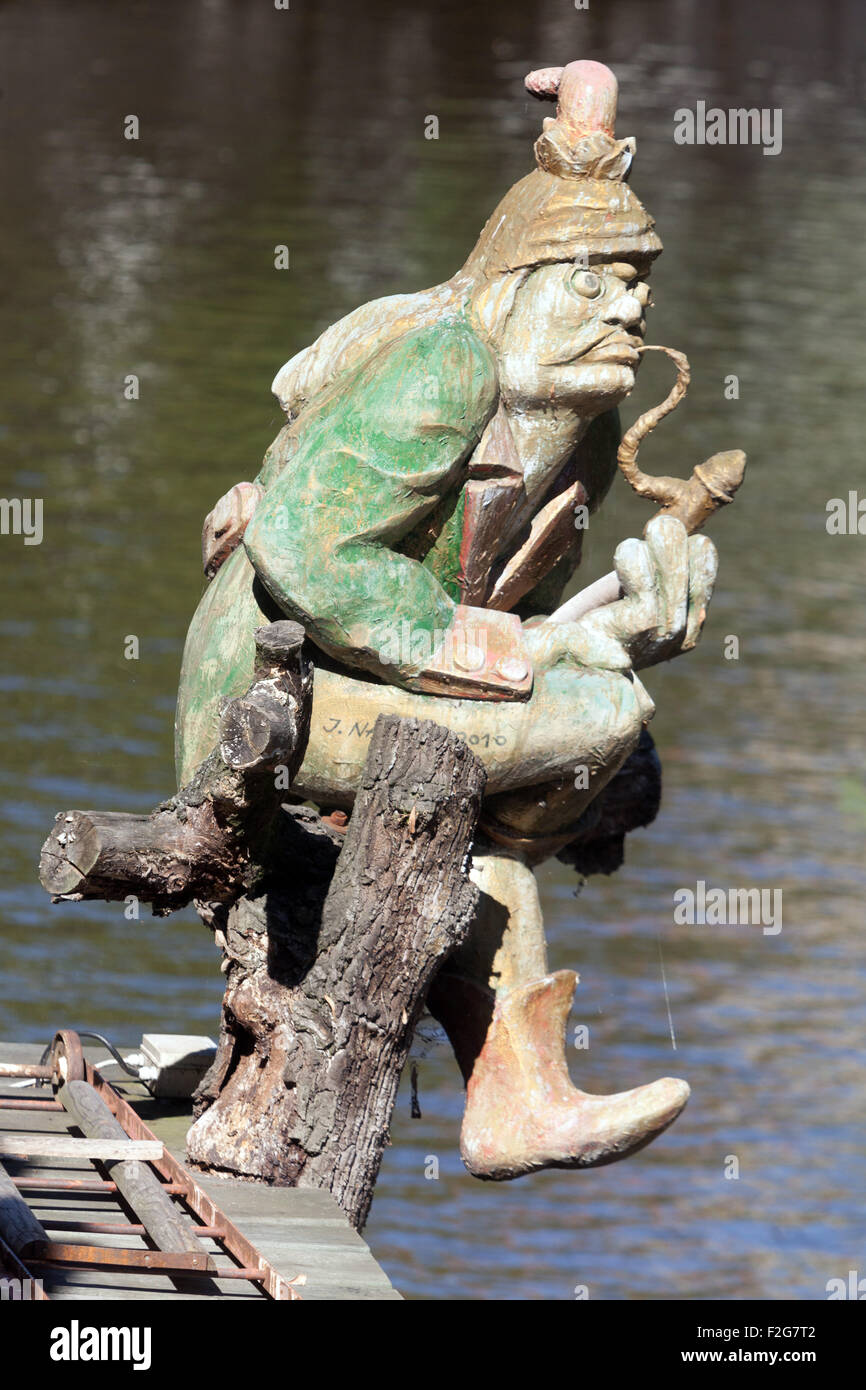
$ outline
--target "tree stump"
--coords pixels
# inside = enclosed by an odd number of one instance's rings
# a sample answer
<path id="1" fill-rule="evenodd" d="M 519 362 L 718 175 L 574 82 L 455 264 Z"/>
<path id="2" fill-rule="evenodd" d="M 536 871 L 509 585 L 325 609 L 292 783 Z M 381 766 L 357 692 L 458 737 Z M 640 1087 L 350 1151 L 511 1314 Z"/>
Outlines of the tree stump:
<path id="1" fill-rule="evenodd" d="M 348 829 L 344 834 L 312 808 L 279 804 L 306 750 L 312 699 L 312 673 L 301 626 L 284 620 L 258 630 L 255 676 L 245 697 L 227 702 L 221 716 L 218 746 L 186 786 L 148 816 L 88 811 L 61 812 L 41 854 L 40 879 L 55 901 L 136 896 L 163 916 L 193 900 L 203 921 L 214 929 L 227 979 L 217 1057 L 198 1093 L 187 1155 L 196 1166 L 274 1183 L 319 1187 L 331 1191 L 356 1227 L 362 1227 L 370 1205 L 401 1073 L 432 976 L 468 931 L 478 894 L 465 873 L 485 781 L 484 767 L 461 739 L 431 722 L 379 716 Z"/>
<path id="2" fill-rule="evenodd" d="M 188 1158 L 193 1165 L 277 1183 L 327 1188 L 359 1230 L 368 1215 L 400 1076 L 431 980 L 439 966 L 467 933 L 478 897 L 465 872 L 486 776 L 480 762 L 455 735 L 428 721 L 379 716 L 350 822 L 340 850 L 340 834 L 307 812 L 286 815 L 264 890 L 213 914 L 228 963 L 222 1032 L 216 1061 L 198 1093 L 199 1116 L 188 1137 Z"/>

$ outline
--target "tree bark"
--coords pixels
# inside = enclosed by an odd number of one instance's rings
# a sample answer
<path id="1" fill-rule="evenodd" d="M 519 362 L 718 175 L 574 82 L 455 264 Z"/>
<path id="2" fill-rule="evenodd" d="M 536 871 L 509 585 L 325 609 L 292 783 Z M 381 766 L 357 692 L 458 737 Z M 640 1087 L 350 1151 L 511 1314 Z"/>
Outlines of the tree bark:
<path id="1" fill-rule="evenodd" d="M 431 722 L 379 716 L 347 832 L 311 808 L 279 805 L 306 752 L 312 697 L 312 669 L 303 651 L 304 630 L 289 621 L 259 629 L 254 680 L 245 697 L 227 702 L 222 712 L 218 746 L 185 787 L 147 817 L 82 810 L 62 813 L 42 852 L 41 880 L 56 899 L 139 897 L 163 915 L 193 900 L 223 951 L 226 988 L 217 1058 L 199 1090 L 187 1155 L 199 1167 L 271 1182 L 329 1189 L 359 1229 L 367 1217 L 402 1069 L 432 976 L 468 931 L 478 897 L 465 872 L 486 779 L 483 766 L 460 738 Z"/>
<path id="2" fill-rule="evenodd" d="M 223 1030 L 215 1063 L 198 1094 L 199 1117 L 188 1137 L 188 1158 L 194 1165 L 272 1182 L 329 1189 L 358 1230 L 366 1222 L 400 1076 L 433 974 L 467 933 L 478 897 L 465 872 L 486 776 L 480 762 L 456 736 L 431 722 L 378 717 L 351 821 L 335 866 L 342 836 L 319 820 L 293 813 L 282 821 L 278 873 L 272 872 L 263 892 L 217 910 L 213 919 L 228 960 Z"/>
<path id="3" fill-rule="evenodd" d="M 308 740 L 312 690 L 312 666 L 303 650 L 305 632 L 299 624 L 283 620 L 257 630 L 254 680 L 245 696 L 227 702 L 220 719 L 219 745 L 184 788 L 148 816 L 75 810 L 59 814 L 40 856 L 40 881 L 55 901 L 91 899 L 121 900 L 131 895 L 153 906 L 154 915 L 164 915 L 196 899 L 231 901 L 255 884 L 266 851 L 269 830 L 286 787 L 302 762 Z"/>

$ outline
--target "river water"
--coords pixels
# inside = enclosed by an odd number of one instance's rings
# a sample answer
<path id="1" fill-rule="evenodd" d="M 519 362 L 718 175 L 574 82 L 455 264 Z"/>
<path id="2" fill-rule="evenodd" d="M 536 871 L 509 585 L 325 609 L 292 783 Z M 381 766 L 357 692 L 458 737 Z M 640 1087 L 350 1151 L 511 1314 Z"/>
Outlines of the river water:
<path id="1" fill-rule="evenodd" d="M 10 1 L 2 7 L 2 285 L 0 438 L 3 496 L 44 498 L 43 544 L 0 536 L 3 735 L 0 1036 L 43 1040 L 59 1025 L 95 1028 L 128 1042 L 146 1031 L 216 1032 L 221 980 L 212 941 L 192 912 L 127 922 L 121 904 L 50 905 L 35 878 L 39 848 L 59 808 L 147 810 L 172 789 L 172 718 L 183 635 L 202 588 L 198 555 L 200 519 L 233 481 L 252 477 L 281 420 L 268 386 L 276 367 L 340 315 L 370 297 L 435 283 L 458 267 L 500 194 L 528 169 L 544 109 L 524 97 L 520 79 L 529 68 L 589 56 L 611 63 L 621 82 L 619 132 L 639 138 L 633 185 L 655 216 L 666 250 L 656 268 L 648 339 L 683 348 L 692 360 L 692 391 L 641 455 L 647 469 L 683 473 L 716 449 L 744 447 L 750 471 L 737 503 L 712 524 L 722 567 L 707 629 L 697 652 L 648 674 L 666 788 L 658 822 L 630 838 L 625 869 L 583 887 L 556 862 L 540 871 L 553 966 L 581 972 L 572 1023 L 589 1025 L 590 1049 L 570 1052 L 574 1079 L 589 1091 L 617 1091 L 668 1073 L 688 1078 L 694 1097 L 675 1127 L 642 1155 L 602 1170 L 481 1185 L 463 1171 L 456 1148 L 462 1102 L 457 1068 L 443 1043 L 418 1044 L 422 1119 L 411 1119 L 404 1085 L 366 1235 L 397 1287 L 413 1299 L 506 1299 L 825 1298 L 827 1280 L 864 1266 L 864 886 L 864 536 L 827 534 L 827 502 L 862 488 L 866 294 L 863 11 L 856 1 L 704 4 L 697 0 L 615 0 L 579 11 L 566 0 L 416 0 L 411 4 L 294 0 L 288 13 L 251 0 Z M 782 109 L 783 150 L 675 144 L 674 111 L 708 105 Z M 675 924 L 673 893 L 698 883 L 782 892 L 782 928 Z M 643 527 L 647 510 L 620 483 L 588 536 L 586 581 L 607 570 L 617 541 Z M 648 360 L 625 419 L 665 394 L 670 367 Z M 274 270 L 274 245 L 290 247 L 290 270 Z M 127 375 L 139 376 L 140 400 L 123 399 Z M 139 116 L 139 140 L 122 138 L 128 114 Z M 427 116 L 438 116 L 439 140 L 423 138 Z"/>

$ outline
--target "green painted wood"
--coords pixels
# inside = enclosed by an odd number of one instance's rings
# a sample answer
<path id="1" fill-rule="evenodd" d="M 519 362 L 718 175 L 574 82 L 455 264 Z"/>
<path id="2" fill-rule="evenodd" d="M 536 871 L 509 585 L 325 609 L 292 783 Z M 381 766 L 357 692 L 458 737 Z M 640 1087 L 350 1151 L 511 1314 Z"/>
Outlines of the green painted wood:
<path id="1" fill-rule="evenodd" d="M 240 694 L 252 678 L 254 628 L 281 615 L 300 621 L 319 646 L 357 670 L 374 667 L 377 640 L 404 617 L 423 633 L 447 629 L 454 618 L 460 537 L 459 512 L 424 565 L 397 548 L 438 505 L 457 507 L 464 480 L 463 466 L 497 405 L 496 369 L 489 351 L 465 321 L 456 320 L 409 332 L 379 352 L 306 414 L 291 457 L 273 445 L 258 481 L 271 481 L 238 549 L 207 588 L 191 624 L 185 648 L 177 708 L 176 743 L 179 782 L 183 782 L 214 745 L 220 698 Z M 407 664 L 394 666 L 394 680 L 399 685 Z M 285 460 L 276 472 L 275 451 Z"/>

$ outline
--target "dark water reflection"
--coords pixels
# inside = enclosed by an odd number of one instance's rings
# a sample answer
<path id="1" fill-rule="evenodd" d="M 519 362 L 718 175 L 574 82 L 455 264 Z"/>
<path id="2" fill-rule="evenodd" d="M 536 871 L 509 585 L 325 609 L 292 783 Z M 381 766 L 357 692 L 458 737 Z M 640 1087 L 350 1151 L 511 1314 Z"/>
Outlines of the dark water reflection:
<path id="1" fill-rule="evenodd" d="M 2 101 L 2 494 L 45 498 L 44 544 L 2 537 L 2 842 L 8 854 L 0 892 L 5 961 L 0 1034 L 39 1039 L 63 1022 L 133 1039 L 145 1028 L 214 1031 L 220 990 L 213 949 L 193 915 L 130 924 L 116 905 L 49 906 L 34 878 L 39 845 L 60 806 L 147 810 L 172 786 L 171 725 L 182 638 L 201 589 L 197 556 L 200 519 L 230 483 L 252 475 L 280 420 L 267 386 L 276 367 L 342 312 L 375 295 L 433 283 L 454 271 L 502 190 L 527 169 L 542 110 L 520 96 L 527 68 L 589 55 L 612 63 L 622 83 L 620 130 L 640 140 L 634 184 L 657 218 L 666 249 L 656 272 L 650 339 L 684 347 L 694 368 L 690 399 L 646 450 L 648 468 L 684 472 L 713 450 L 740 445 L 751 455 L 747 490 L 715 527 L 723 564 L 707 635 L 692 657 L 649 674 L 667 783 L 657 825 L 634 838 L 625 870 L 574 895 L 574 880 L 556 864 L 541 870 L 554 966 L 581 970 L 574 1021 L 591 1025 L 591 1050 L 573 1054 L 573 1073 L 587 1089 L 615 1090 L 671 1072 L 690 1078 L 694 1100 L 670 1135 L 638 1158 L 593 1174 L 542 1174 L 510 1185 L 481 1185 L 464 1174 L 455 1147 L 461 1106 L 455 1065 L 439 1046 L 420 1062 L 423 1119 L 411 1121 L 402 1095 L 368 1233 L 396 1285 L 412 1297 L 572 1299 L 577 1284 L 604 1298 L 823 1298 L 826 1280 L 864 1266 L 864 775 L 864 538 L 826 535 L 825 502 L 861 485 L 866 277 L 862 9 L 852 2 L 753 4 L 618 0 L 577 13 L 565 0 L 352 5 L 324 0 L 280 14 L 258 3 L 15 3 L 0 9 L 5 68 Z M 674 146 L 672 112 L 696 102 L 783 108 L 784 151 Z M 702 878 L 715 885 L 783 889 L 784 928 L 673 926 L 672 892 Z M 642 527 L 647 513 L 621 490 L 591 533 L 587 577 L 606 571 L 615 542 Z M 662 395 L 664 365 L 648 362 L 634 409 Z M 291 246 L 291 272 L 273 271 L 273 246 Z M 141 118 L 139 142 L 120 138 L 126 113 Z M 141 401 L 124 401 L 123 378 L 140 375 Z M 673 1056 L 660 962 L 663 958 L 677 1048 Z M 439 142 L 422 139 L 428 113 L 440 117 Z M 140 636 L 140 661 L 123 659 L 126 635 Z M 740 400 L 724 400 L 723 379 L 738 374 Z M 740 637 L 739 661 L 723 657 L 728 634 Z M 739 1180 L 725 1180 L 726 1155 L 739 1158 Z M 424 1178 L 428 1155 L 439 1157 L 439 1180 Z"/>

